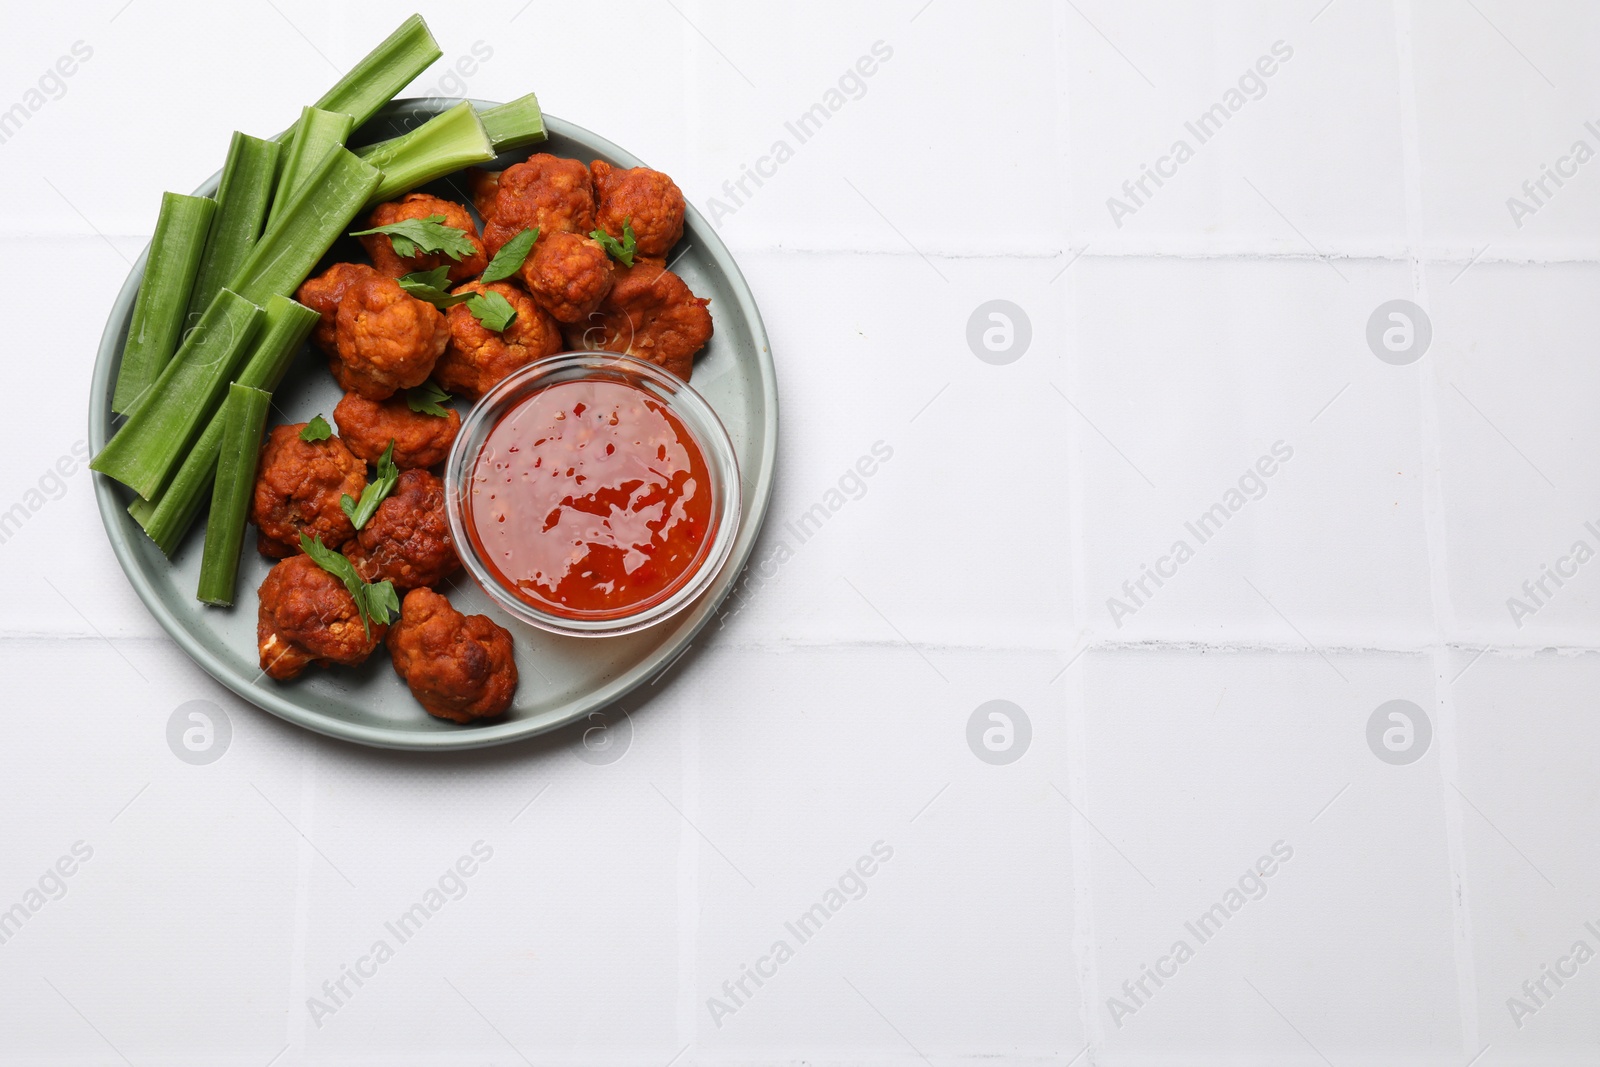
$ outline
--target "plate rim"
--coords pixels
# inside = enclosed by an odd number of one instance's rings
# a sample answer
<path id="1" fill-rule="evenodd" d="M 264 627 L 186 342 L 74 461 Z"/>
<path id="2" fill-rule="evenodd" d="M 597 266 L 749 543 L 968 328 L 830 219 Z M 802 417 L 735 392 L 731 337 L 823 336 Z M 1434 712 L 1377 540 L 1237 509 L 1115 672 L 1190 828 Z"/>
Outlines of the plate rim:
<path id="1" fill-rule="evenodd" d="M 238 676 L 202 644 L 166 605 L 133 554 L 131 522 L 113 479 L 91 471 L 100 516 L 119 565 L 148 611 L 186 655 L 223 686 L 256 707 L 317 734 L 379 749 L 441 752 L 480 749 L 523 741 L 567 726 L 592 713 L 611 706 L 667 671 L 698 637 L 736 587 L 765 523 L 775 482 L 779 412 L 777 376 L 768 334 L 750 286 L 719 234 L 686 197 L 686 211 L 694 232 L 729 282 L 755 337 L 765 425 L 748 505 L 733 551 L 714 584 L 688 612 L 692 625 L 681 626 L 675 637 L 612 679 L 532 719 L 444 732 L 421 732 L 349 722 L 297 703 L 294 688 L 264 688 Z M 120 361 L 117 343 L 138 291 L 150 250 L 148 243 L 133 264 L 109 311 L 90 382 L 89 441 L 93 454 L 105 445 L 113 417 L 109 407 L 112 368 Z M 590 130 L 545 113 L 546 129 L 552 134 L 582 141 L 627 167 L 644 165 L 637 156 Z M 426 109 L 438 113 L 464 98 L 427 97 L 394 99 L 374 116 L 375 121 L 408 110 Z M 220 179 L 220 169 L 195 190 L 195 195 L 213 195 Z M 494 102 L 467 98 L 477 108 L 496 106 Z"/>

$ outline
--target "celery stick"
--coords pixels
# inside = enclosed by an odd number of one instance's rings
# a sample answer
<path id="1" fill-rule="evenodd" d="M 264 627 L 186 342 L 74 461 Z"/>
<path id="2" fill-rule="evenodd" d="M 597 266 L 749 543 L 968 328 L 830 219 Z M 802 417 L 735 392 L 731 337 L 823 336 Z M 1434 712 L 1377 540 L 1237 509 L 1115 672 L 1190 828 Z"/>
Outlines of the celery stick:
<path id="1" fill-rule="evenodd" d="M 222 414 L 216 413 L 165 489 L 154 500 L 135 499 L 128 510 L 166 555 L 171 556 L 209 497 L 223 430 Z M 281 295 L 267 300 L 262 327 L 250 355 L 235 384 L 274 392 L 320 317 L 317 313 Z"/>
<path id="2" fill-rule="evenodd" d="M 406 134 L 359 150 L 362 159 L 382 171 L 382 180 L 367 201 L 368 206 L 385 201 L 425 183 L 467 167 L 491 161 L 496 153 L 483 124 L 469 102 L 463 101 Z"/>
<path id="3" fill-rule="evenodd" d="M 535 95 L 530 93 L 516 100 L 477 112 L 493 148 L 498 153 L 544 141 L 548 137 L 542 112 Z M 394 143 L 405 139 L 403 135 L 356 149 L 357 154 L 370 161 L 373 153 L 393 151 Z"/>
<path id="4" fill-rule="evenodd" d="M 286 159 L 278 181 L 266 227 L 268 231 L 283 214 L 295 194 L 303 188 L 306 181 L 327 153 L 335 148 L 342 148 L 353 127 L 354 120 L 351 115 L 306 107 L 292 137 L 285 147 Z"/>
<path id="5" fill-rule="evenodd" d="M 337 148 L 327 153 L 269 231 L 262 237 L 233 278 L 230 287 L 248 300 L 263 304 L 273 295 L 291 295 L 364 205 L 380 180 L 380 173 L 345 149 Z"/>
<path id="6" fill-rule="evenodd" d="M 242 543 L 271 393 L 236 383 L 231 386 L 219 416 L 223 426 L 210 511 L 208 515 L 201 567 L 196 595 L 204 603 L 226 607 L 233 603 Z"/>
<path id="7" fill-rule="evenodd" d="M 213 199 L 164 192 L 162 204 L 132 315 L 114 390 L 112 411 L 127 413 L 137 399 L 156 381 L 178 347 L 193 286 L 216 205 Z"/>
<path id="8" fill-rule="evenodd" d="M 266 212 L 272 196 L 275 168 L 281 149 L 277 143 L 234 132 L 216 196 L 217 207 L 188 306 L 188 321 L 196 320 L 240 266 L 262 233 Z"/>
<path id="9" fill-rule="evenodd" d="M 261 325 L 262 309 L 226 288 L 220 292 L 122 427 L 91 461 L 90 467 L 127 485 L 142 497 L 151 498 L 164 486 L 219 403 Z"/>
<path id="10" fill-rule="evenodd" d="M 354 67 L 314 105 L 318 109 L 352 115 L 356 127 L 361 126 L 437 59 L 442 56 L 442 52 L 421 16 L 414 14 Z"/>
<path id="11" fill-rule="evenodd" d="M 530 93 L 513 101 L 478 112 L 496 152 L 500 153 L 546 140 L 547 136 L 542 111 L 534 94 Z"/>
<path id="12" fill-rule="evenodd" d="M 443 54 L 420 15 L 413 15 L 353 68 L 312 106 L 320 110 L 351 115 L 358 128 Z M 280 180 L 285 170 L 288 149 L 296 138 L 301 125 L 298 121 L 275 139 L 286 147 L 277 159 L 276 174 Z"/>

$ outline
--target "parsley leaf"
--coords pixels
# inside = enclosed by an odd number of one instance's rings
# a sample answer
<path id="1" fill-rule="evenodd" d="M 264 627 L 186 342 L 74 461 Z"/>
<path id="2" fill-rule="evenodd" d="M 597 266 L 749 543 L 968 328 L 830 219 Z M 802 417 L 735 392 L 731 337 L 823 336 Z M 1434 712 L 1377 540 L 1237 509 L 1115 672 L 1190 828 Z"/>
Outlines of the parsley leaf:
<path id="1" fill-rule="evenodd" d="M 517 313 L 514 307 L 499 293 L 492 290 L 471 294 L 467 301 L 467 308 L 485 328 L 495 332 L 503 332 L 516 317 Z"/>
<path id="2" fill-rule="evenodd" d="M 368 583 L 365 588 L 367 614 L 381 623 L 391 622 L 401 614 L 400 599 L 392 582 L 385 580 L 377 583 Z"/>
<path id="3" fill-rule="evenodd" d="M 298 436 L 303 442 L 317 442 L 329 439 L 332 435 L 332 429 L 328 423 L 321 414 L 317 414 L 303 427 Z"/>
<path id="4" fill-rule="evenodd" d="M 365 632 L 370 635 L 370 623 L 388 624 L 399 614 L 399 599 L 391 582 L 367 583 L 359 574 L 348 558 L 324 545 L 320 538 L 312 538 L 301 533 L 300 545 L 305 554 L 321 568 L 341 581 L 354 600 L 361 618 Z"/>
<path id="5" fill-rule="evenodd" d="M 479 249 L 463 229 L 444 225 L 446 216 L 435 214 L 422 219 L 405 219 L 398 222 L 366 230 L 352 232 L 350 236 L 389 235 L 395 254 L 403 258 L 412 258 L 421 253 L 444 253 L 459 263 L 463 256 L 473 255 Z"/>
<path id="6" fill-rule="evenodd" d="M 623 238 L 620 242 L 602 229 L 597 228 L 588 235 L 595 240 L 612 256 L 627 266 L 631 267 L 637 250 L 636 238 L 631 226 L 631 216 L 625 220 L 623 228 Z"/>
<path id="7" fill-rule="evenodd" d="M 398 281 L 401 287 L 408 293 L 432 304 L 437 308 L 444 309 L 466 301 L 470 294 L 453 295 L 446 291 L 449 268 L 444 265 L 429 271 L 413 272 L 402 277 Z"/>
<path id="8" fill-rule="evenodd" d="M 445 391 L 430 379 L 419 386 L 406 391 L 407 404 L 411 411 L 439 417 L 448 417 L 449 411 L 442 404 L 452 399 L 452 395 Z"/>
<path id="9" fill-rule="evenodd" d="M 541 229 L 537 227 L 530 229 L 524 229 L 504 244 L 489 263 L 479 280 L 485 284 L 510 277 L 519 271 L 538 238 Z"/>
<path id="10" fill-rule="evenodd" d="M 395 442 L 393 438 L 377 463 L 377 478 L 364 488 L 359 501 L 354 500 L 349 494 L 341 494 L 340 508 L 351 521 L 357 531 L 362 529 L 371 518 L 382 502 L 393 490 L 399 477 L 399 470 L 392 459 Z"/>

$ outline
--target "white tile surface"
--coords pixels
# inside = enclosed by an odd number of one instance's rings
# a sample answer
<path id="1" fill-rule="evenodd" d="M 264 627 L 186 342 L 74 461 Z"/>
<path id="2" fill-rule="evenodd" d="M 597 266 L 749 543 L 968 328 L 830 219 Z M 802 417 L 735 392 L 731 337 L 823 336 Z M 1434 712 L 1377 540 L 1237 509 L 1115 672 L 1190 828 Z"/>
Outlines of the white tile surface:
<path id="1" fill-rule="evenodd" d="M 229 131 L 279 129 L 396 19 L 391 4 L 281 0 L 260 7 L 111 0 L 13 11 L 0 47 L 0 113 L 80 41 L 91 54 L 0 147 L 0 253 L 21 272 L 0 294 L 12 352 L 0 504 L 27 514 L 0 542 L 0 641 L 13 724 L 0 764 L 0 906 L 51 896 L 0 948 L 0 1064 L 1180 1064 L 1565 1065 L 1595 1061 L 1600 962 L 1589 962 L 1516 1019 L 1508 1003 L 1583 940 L 1600 952 L 1593 717 L 1600 562 L 1588 562 L 1517 624 L 1506 603 L 1583 541 L 1600 552 L 1593 329 L 1600 156 L 1517 221 L 1506 202 L 1584 139 L 1600 154 L 1595 14 L 1573 7 L 1411 0 L 1217 4 L 923 0 L 770 8 L 714 1 L 421 6 L 452 61 L 484 42 L 493 53 L 447 92 L 504 100 L 533 87 L 551 112 L 601 132 L 674 174 L 739 256 L 771 330 L 783 394 L 779 481 L 758 559 L 874 445 L 889 454 L 836 514 L 644 697 L 628 703 L 629 749 L 605 767 L 577 760 L 575 733 L 500 752 L 437 758 L 374 753 L 310 736 L 232 699 L 167 641 L 120 576 L 73 452 L 104 312 L 151 229 L 159 190 L 193 188 L 216 168 Z M 1368 316 L 1394 298 L 1426 308 L 1434 342 L 1419 363 L 1392 367 L 1367 348 Z M 221 762 L 193 768 L 167 750 L 167 717 L 196 698 L 223 707 L 234 733 Z M 1033 340 L 1008 366 L 978 360 L 965 337 L 976 308 L 998 298 L 1023 309 Z M 966 740 L 975 708 L 997 698 L 1023 709 L 1032 741 L 1016 763 L 983 763 Z M 1375 708 L 1397 698 L 1421 708 L 1433 738 L 1415 763 L 1384 763 L 1366 740 Z M 1281 440 L 1293 454 L 1205 544 L 1185 529 Z M 385 929 L 478 843 L 493 854 L 404 945 Z M 1186 930 L 1279 841 L 1294 855 L 1202 945 Z M 1280 41 L 1294 51 L 1203 145 L 1186 129 Z M 880 41 L 886 56 L 804 144 L 787 128 Z M 1117 224 L 1106 203 L 1183 138 L 1196 152 Z M 1127 1015 L 1109 1002 L 1186 937 L 1196 953 Z M 1107 608 L 1182 538 L 1195 555 L 1124 615 Z M 841 880 L 849 899 L 803 944 L 786 928 Z M 383 938 L 396 950 L 362 985 L 326 993 Z M 781 140 L 795 151 L 764 184 L 726 191 Z M 795 951 L 763 985 L 727 992 L 782 939 Z M 79 842 L 93 854 L 59 883 L 45 872 Z M 859 883 L 845 874 L 878 844 L 893 855 Z"/>

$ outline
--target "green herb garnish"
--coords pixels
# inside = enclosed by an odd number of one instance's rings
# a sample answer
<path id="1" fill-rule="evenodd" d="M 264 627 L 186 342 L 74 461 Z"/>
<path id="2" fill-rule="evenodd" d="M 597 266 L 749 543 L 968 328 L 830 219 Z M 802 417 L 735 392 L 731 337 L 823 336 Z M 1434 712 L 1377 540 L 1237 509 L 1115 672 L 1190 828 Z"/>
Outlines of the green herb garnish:
<path id="1" fill-rule="evenodd" d="M 447 290 L 449 267 L 442 266 L 432 270 L 410 273 L 399 279 L 399 284 L 409 294 L 433 304 L 436 308 L 445 309 L 468 300 L 470 294 L 452 295 Z"/>
<path id="2" fill-rule="evenodd" d="M 540 233 L 539 228 L 524 229 L 504 244 L 491 261 L 481 276 L 479 281 L 485 284 L 510 277 L 520 270 L 533 247 Z"/>
<path id="3" fill-rule="evenodd" d="M 468 309 L 485 328 L 498 333 L 504 331 L 517 316 L 516 309 L 498 292 L 490 290 L 480 293 L 474 293 L 469 296 L 466 303 Z"/>
<path id="4" fill-rule="evenodd" d="M 305 442 L 317 442 L 329 439 L 332 435 L 332 428 L 321 414 L 316 414 L 299 433 L 299 438 Z"/>
<path id="5" fill-rule="evenodd" d="M 366 230 L 352 232 L 349 236 L 388 235 L 395 253 L 402 258 L 412 258 L 420 253 L 442 252 L 459 262 L 463 256 L 475 254 L 477 247 L 462 229 L 445 225 L 445 216 L 437 214 L 421 219 L 408 219 Z"/>
<path id="6" fill-rule="evenodd" d="M 631 267 L 637 250 L 636 238 L 631 226 L 631 216 L 625 220 L 623 228 L 623 237 L 620 242 L 605 231 L 598 228 L 590 233 L 590 237 L 600 243 L 607 252 L 626 266 Z"/>
<path id="7" fill-rule="evenodd" d="M 430 379 L 419 386 L 406 390 L 406 400 L 411 411 L 439 417 L 448 417 L 450 411 L 442 405 L 452 399 L 452 395 L 445 391 Z"/>
<path id="8" fill-rule="evenodd" d="M 301 533 L 300 545 L 305 554 L 322 569 L 337 578 L 343 583 L 355 602 L 366 633 L 370 636 L 370 623 L 388 624 L 399 612 L 399 598 L 391 582 L 368 583 L 362 578 L 348 558 L 324 545 L 320 538 L 313 538 Z"/>
<path id="9" fill-rule="evenodd" d="M 356 501 L 348 494 L 341 494 L 340 508 L 351 521 L 356 530 L 361 530 L 371 518 L 383 500 L 392 492 L 399 477 L 399 470 L 392 458 L 395 443 L 392 439 L 377 463 L 377 478 L 363 489 L 360 499 Z"/>

